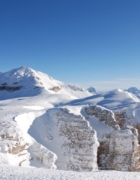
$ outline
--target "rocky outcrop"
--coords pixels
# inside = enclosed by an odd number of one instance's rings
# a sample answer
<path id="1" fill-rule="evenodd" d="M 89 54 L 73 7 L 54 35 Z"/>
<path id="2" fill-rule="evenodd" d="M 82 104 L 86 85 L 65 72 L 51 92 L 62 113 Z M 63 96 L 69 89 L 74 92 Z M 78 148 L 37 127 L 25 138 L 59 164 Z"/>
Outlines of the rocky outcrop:
<path id="1" fill-rule="evenodd" d="M 30 166 L 37 166 L 45 168 L 54 169 L 56 168 L 55 162 L 57 158 L 57 157 L 54 153 L 50 151 L 46 148 L 37 143 L 29 144 L 26 140 L 25 142 L 24 136 L 22 132 L 19 128 L 15 122 L 11 122 L 11 120 L 9 123 L 1 122 L 0 125 L 0 153 L 3 153 L 3 156 L 8 157 L 6 156 L 10 156 L 11 158 L 15 157 L 15 164 L 13 165 L 22 166 L 24 162 L 28 164 L 33 164 Z M 12 162 L 6 162 L 5 160 L 5 164 L 12 164 Z"/>
<path id="2" fill-rule="evenodd" d="M 56 159 L 57 161 L 57 156 L 52 152 L 46 148 L 42 146 L 38 143 L 33 143 L 35 144 L 31 145 L 29 149 L 28 149 L 31 155 L 30 155 L 31 157 L 30 162 L 33 162 L 33 160 L 35 164 L 36 162 L 41 166 L 39 167 L 43 167 L 49 169 L 55 169 L 57 168 L 55 164 Z"/>
<path id="3" fill-rule="evenodd" d="M 110 170 L 129 171 L 140 171 L 140 147 L 138 143 L 138 134 L 136 129 L 132 127 L 128 127 L 125 129 L 121 130 L 117 130 L 111 133 L 110 134 L 107 145 L 108 149 L 109 150 L 104 153 L 103 151 L 99 158 L 100 165 L 102 169 Z"/>
<path id="4" fill-rule="evenodd" d="M 61 147 L 60 147 L 63 157 L 64 158 L 60 159 L 58 154 L 58 162 L 61 161 L 61 166 L 62 169 L 78 171 L 89 171 L 96 170 L 97 168 L 97 149 L 99 144 L 98 143 L 96 136 L 96 132 L 91 128 L 86 120 L 84 120 L 82 116 L 73 114 L 71 113 L 66 109 L 60 109 L 53 111 L 52 109 L 51 114 L 51 116 L 54 121 L 57 122 L 57 129 L 60 137 Z M 58 169 L 59 167 L 60 165 L 58 165 Z"/>
<path id="5" fill-rule="evenodd" d="M 118 129 L 118 127 L 119 129 L 118 124 L 115 119 L 114 114 L 112 111 L 107 109 L 100 106 L 88 106 L 90 107 L 85 107 L 84 110 L 87 115 L 94 116 L 101 122 L 103 122 L 107 125 L 113 128 L 114 129 Z"/>
<path id="6" fill-rule="evenodd" d="M 0 125 L 0 150 L 2 153 L 6 153 L 17 154 L 22 151 L 27 147 L 28 147 L 28 145 L 24 140 L 22 136 L 22 132 L 21 131 L 16 125 L 14 122 L 9 123 L 1 122 Z"/>
<path id="7" fill-rule="evenodd" d="M 18 86 L 14 87 L 5 85 L 1 85 L 0 87 L 0 91 L 7 90 L 5 91 L 11 92 L 20 90 L 22 87 L 23 86 Z"/>
<path id="8" fill-rule="evenodd" d="M 126 128 L 126 125 L 130 123 L 127 120 L 127 116 L 126 112 L 122 110 L 113 112 L 100 106 L 90 106 L 85 108 L 84 109 L 85 113 L 91 117 L 96 117 L 97 119 L 92 118 L 94 120 L 102 122 L 109 126 L 113 128 L 113 130 L 109 131 L 100 139 L 100 145 L 98 149 L 98 164 L 101 169 L 108 170 L 132 171 L 140 171 L 140 153 L 139 138 L 137 129 L 134 129 L 136 128 L 130 126 Z"/>
<path id="9" fill-rule="evenodd" d="M 125 127 L 126 125 L 126 112 L 122 110 L 120 111 L 116 111 L 114 112 L 115 118 L 117 122 L 121 128 L 121 129 Z"/>
<path id="10" fill-rule="evenodd" d="M 61 90 L 61 88 L 57 86 L 51 88 L 48 90 L 51 90 L 55 92 L 57 92 Z"/>

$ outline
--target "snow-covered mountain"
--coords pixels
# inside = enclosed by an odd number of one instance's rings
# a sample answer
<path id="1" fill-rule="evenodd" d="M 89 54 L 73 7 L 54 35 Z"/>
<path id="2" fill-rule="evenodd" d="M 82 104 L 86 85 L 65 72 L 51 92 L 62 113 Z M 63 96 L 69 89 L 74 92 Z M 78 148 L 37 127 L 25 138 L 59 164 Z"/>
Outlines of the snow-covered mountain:
<path id="1" fill-rule="evenodd" d="M 93 94 L 97 94 L 96 89 L 93 87 L 89 87 L 87 90 L 91 93 Z"/>
<path id="2" fill-rule="evenodd" d="M 134 87 L 131 87 L 126 90 L 126 91 L 131 93 L 135 95 L 140 98 L 140 90 L 138 88 Z"/>
<path id="3" fill-rule="evenodd" d="M 118 89 L 106 93 L 101 95 L 99 94 L 95 95 L 82 88 L 72 85 L 66 84 L 56 80 L 49 76 L 41 72 L 25 67 L 22 67 L 0 74 L 0 156 L 0 164 L 4 164 L 11 165 L 29 167 L 41 167 L 49 169 L 55 169 L 79 171 L 90 171 L 97 170 L 99 165 L 102 169 L 109 169 L 131 171 L 139 170 L 140 166 L 139 159 L 140 147 L 138 143 L 140 132 L 140 123 L 139 119 L 140 111 L 140 100 L 134 94 Z"/>
<path id="4" fill-rule="evenodd" d="M 90 93 L 86 90 L 82 88 L 77 87 L 74 85 L 68 85 L 64 83 L 54 79 L 46 74 L 43 73 L 38 71 L 33 70 L 33 69 L 21 66 L 20 68 L 17 68 L 4 73 L 0 74 L 0 99 L 14 98 L 18 97 L 22 97 L 33 96 L 41 93 L 54 94 L 61 94 L 66 95 L 71 98 L 80 98 L 92 95 L 91 93 Z"/>

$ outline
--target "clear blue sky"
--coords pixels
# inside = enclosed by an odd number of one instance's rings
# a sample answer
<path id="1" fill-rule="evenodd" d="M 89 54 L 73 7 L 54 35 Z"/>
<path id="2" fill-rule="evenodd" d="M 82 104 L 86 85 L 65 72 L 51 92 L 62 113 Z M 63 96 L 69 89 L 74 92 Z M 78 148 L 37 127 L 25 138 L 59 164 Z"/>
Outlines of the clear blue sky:
<path id="1" fill-rule="evenodd" d="M 0 71 L 6 71 L 21 65 L 45 72 L 55 78 L 64 82 L 77 84 L 84 87 L 93 86 L 98 90 L 102 90 L 118 88 L 126 88 L 130 86 L 136 86 L 140 88 L 140 0 L 0 0 Z"/>

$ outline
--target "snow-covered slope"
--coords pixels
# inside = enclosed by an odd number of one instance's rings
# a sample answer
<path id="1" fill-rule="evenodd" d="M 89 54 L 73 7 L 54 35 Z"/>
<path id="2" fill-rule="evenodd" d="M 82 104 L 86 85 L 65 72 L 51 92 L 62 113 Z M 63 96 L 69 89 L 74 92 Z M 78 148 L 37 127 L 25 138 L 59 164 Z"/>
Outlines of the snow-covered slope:
<path id="1" fill-rule="evenodd" d="M 123 91 L 124 90 L 119 89 L 115 89 L 115 90 L 107 92 L 107 93 L 103 95 L 103 97 L 104 99 L 97 103 L 100 105 L 106 107 L 110 109 L 117 109 L 117 108 L 119 109 L 130 106 L 136 103 L 139 103 L 140 101 L 136 96 L 131 93 Z"/>
<path id="2" fill-rule="evenodd" d="M 68 104 L 62 103 L 62 105 L 78 106 L 87 105 L 95 105 L 97 104 L 106 108 L 113 110 L 118 109 L 122 109 L 128 107 L 135 106 L 135 105 L 140 103 L 140 101 L 138 97 L 131 93 L 124 91 L 120 89 L 117 89 L 110 91 L 102 95 L 95 95 L 84 98 L 79 99 L 75 100 L 73 100 L 67 103 Z"/>

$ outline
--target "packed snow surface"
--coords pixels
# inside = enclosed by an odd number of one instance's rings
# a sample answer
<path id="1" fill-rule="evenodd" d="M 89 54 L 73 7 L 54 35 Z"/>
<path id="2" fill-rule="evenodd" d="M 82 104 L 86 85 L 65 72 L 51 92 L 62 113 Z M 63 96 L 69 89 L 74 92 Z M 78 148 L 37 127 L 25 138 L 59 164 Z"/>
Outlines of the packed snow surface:
<path id="1" fill-rule="evenodd" d="M 0 179 L 3 180 L 140 180 L 140 173 L 136 172 L 128 172 L 110 171 L 105 171 L 87 172 L 75 172 L 69 171 L 53 170 L 30 168 L 17 167 L 9 166 L 0 166 Z"/>

